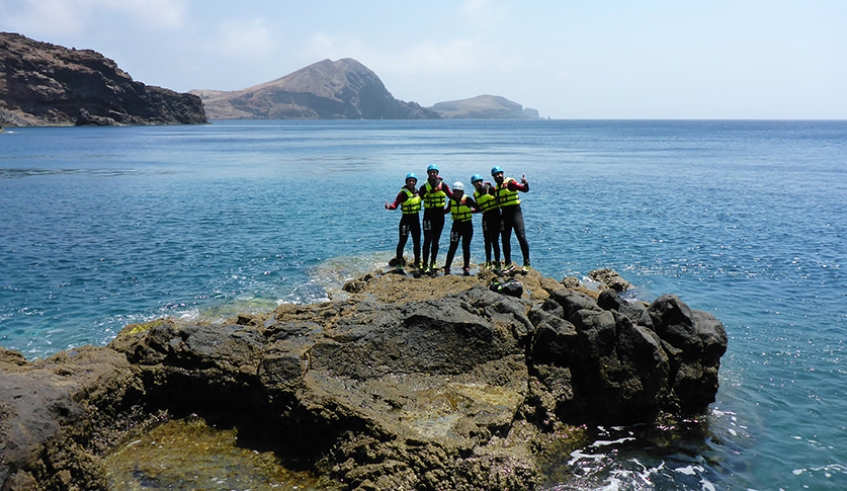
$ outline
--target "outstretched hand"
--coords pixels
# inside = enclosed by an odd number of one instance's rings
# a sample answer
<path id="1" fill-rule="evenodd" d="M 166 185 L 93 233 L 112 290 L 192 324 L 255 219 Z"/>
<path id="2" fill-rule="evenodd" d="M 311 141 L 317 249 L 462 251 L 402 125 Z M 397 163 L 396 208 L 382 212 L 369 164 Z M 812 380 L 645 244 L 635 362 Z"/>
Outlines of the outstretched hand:
<path id="1" fill-rule="evenodd" d="M 388 210 L 390 209 L 390 207 L 389 203 L 386 202 L 385 205 L 385 209 Z"/>
<path id="2" fill-rule="evenodd" d="M 521 179 L 521 183 L 523 184 L 527 184 L 527 181 L 524 174 L 522 174 Z"/>

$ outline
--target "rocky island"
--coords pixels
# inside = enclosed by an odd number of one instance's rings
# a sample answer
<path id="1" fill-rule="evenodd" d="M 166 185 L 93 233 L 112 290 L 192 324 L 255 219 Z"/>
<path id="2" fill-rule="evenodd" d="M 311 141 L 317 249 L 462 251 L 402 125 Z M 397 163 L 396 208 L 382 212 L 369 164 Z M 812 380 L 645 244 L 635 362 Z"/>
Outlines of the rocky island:
<path id="1" fill-rule="evenodd" d="M 180 94 L 168 89 L 148 85 L 135 81 L 113 61 L 94 51 L 72 49 L 33 40 L 19 34 L 0 32 L 0 126 L 128 125 L 175 124 L 193 124 L 208 123 L 200 97 L 188 94 Z"/>
<path id="2" fill-rule="evenodd" d="M 539 119 L 539 114 L 537 110 L 530 108 L 525 108 L 520 104 L 500 96 L 488 95 L 481 95 L 469 99 L 441 102 L 437 103 L 430 108 L 446 119 Z"/>
<path id="3" fill-rule="evenodd" d="M 621 299 L 629 284 L 611 270 L 591 272 L 601 287 L 588 288 L 573 277 L 557 281 L 535 271 L 508 281 L 484 270 L 478 276 L 421 278 L 380 271 L 349 281 L 331 301 L 309 305 L 283 305 L 263 315 L 241 315 L 219 325 L 186 324 L 170 318 L 126 326 L 108 346 L 71 349 L 42 360 L 28 361 L 17 352 L 0 349 L 0 490 L 116 489 L 109 471 L 116 449 L 142 447 L 142 436 L 174 418 L 201 417 L 216 427 L 237 429 L 240 446 L 273 453 L 326 479 L 323 489 L 363 490 L 533 490 L 544 484 L 544 462 L 564 456 L 585 442 L 583 423 L 622 425 L 701 415 L 716 396 L 720 359 L 728 346 L 724 326 L 710 313 L 691 309 L 675 295 L 662 295 L 649 304 Z M 136 486 L 169 487 L 157 468 L 137 463 L 128 465 Z M 177 450 L 183 455 L 199 452 L 197 439 Z"/>

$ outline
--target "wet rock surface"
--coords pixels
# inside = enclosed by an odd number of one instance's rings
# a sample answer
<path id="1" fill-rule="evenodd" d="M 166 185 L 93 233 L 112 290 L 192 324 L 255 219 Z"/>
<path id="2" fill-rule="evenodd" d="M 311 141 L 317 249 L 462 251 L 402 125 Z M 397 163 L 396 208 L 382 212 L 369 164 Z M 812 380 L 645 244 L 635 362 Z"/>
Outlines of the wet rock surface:
<path id="1" fill-rule="evenodd" d="M 659 415 L 684 417 L 704 411 L 717 392 L 719 363 L 728 341 L 723 327 L 711 314 L 691 309 L 674 295 L 664 295 L 649 305 L 622 300 L 615 289 L 590 290 L 569 279 L 559 282 L 532 271 L 516 278 L 525 286 L 522 298 L 495 293 L 488 286 L 495 276 L 486 270 L 477 276 L 424 278 L 376 272 L 352 281 L 330 302 L 311 305 L 284 305 L 262 316 L 239 316 L 226 325 L 185 325 L 169 319 L 127 326 L 107 348 L 87 347 L 29 363 L 16 353 L 0 350 L 0 481 L 3 489 L 111 489 L 102 455 L 161 419 L 200 415 L 214 425 L 237 429 L 241 445 L 266 451 L 333 481 L 338 489 L 376 489 L 407 490 L 535 489 L 544 481 L 542 466 L 550 451 L 566 452 L 582 442 L 581 423 L 621 424 L 653 422 Z"/>
<path id="2" fill-rule="evenodd" d="M 239 444 L 239 434 L 235 428 L 215 428 L 208 426 L 202 418 L 190 417 L 185 419 L 167 421 L 149 431 L 130 439 L 123 445 L 107 454 L 104 459 L 109 484 L 112 489 L 124 491 L 138 491 L 156 489 L 262 490 L 267 489 L 309 491 L 327 491 L 338 488 L 329 483 L 325 483 L 308 471 L 289 469 L 272 451 L 251 449 Z"/>

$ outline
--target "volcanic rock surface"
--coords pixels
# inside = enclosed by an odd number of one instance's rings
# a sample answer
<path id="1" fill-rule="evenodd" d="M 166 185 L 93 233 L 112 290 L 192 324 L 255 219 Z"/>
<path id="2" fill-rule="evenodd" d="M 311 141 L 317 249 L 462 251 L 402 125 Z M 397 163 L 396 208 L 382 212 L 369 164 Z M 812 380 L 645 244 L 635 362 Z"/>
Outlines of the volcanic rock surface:
<path id="1" fill-rule="evenodd" d="M 295 457 L 319 474 L 335 481 L 337 489 L 374 490 L 532 490 L 545 481 L 541 464 L 554 449 L 562 455 L 586 443 L 582 423 L 619 425 L 654 422 L 660 417 L 686 418 L 703 413 L 716 396 L 720 359 L 728 346 L 724 326 L 710 313 L 690 309 L 676 295 L 663 295 L 650 304 L 624 300 L 614 288 L 588 289 L 572 278 L 560 282 L 533 271 L 515 278 L 523 287 L 522 297 L 505 296 L 492 287 L 506 280 L 484 270 L 478 276 L 421 278 L 379 271 L 351 281 L 334 300 L 314 305 L 283 305 L 265 315 L 241 315 L 222 325 L 186 324 L 169 318 L 125 327 L 108 347 L 86 347 L 64 351 L 44 360 L 27 361 L 17 352 L 0 349 L 0 490 L 110 489 L 101 457 L 132 434 L 166 419 L 198 414 L 213 423 L 237 428 L 247 444 Z"/>

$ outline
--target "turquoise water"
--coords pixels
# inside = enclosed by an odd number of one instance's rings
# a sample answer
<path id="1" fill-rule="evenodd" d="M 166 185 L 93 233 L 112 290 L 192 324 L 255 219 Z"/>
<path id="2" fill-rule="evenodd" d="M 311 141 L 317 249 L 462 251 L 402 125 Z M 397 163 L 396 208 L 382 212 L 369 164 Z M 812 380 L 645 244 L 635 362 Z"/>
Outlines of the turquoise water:
<path id="1" fill-rule="evenodd" d="M 427 163 L 436 162 L 449 183 L 500 165 L 514 178 L 526 173 L 532 190 L 522 197 L 533 266 L 550 277 L 583 276 L 597 267 L 612 267 L 639 288 L 639 296 L 648 301 L 663 293 L 676 293 L 693 308 L 713 312 L 726 326 L 731 344 L 722 362 L 720 391 L 705 424 L 652 428 L 598 428 L 596 441 L 561 463 L 561 481 L 548 484 L 547 489 L 847 489 L 847 361 L 844 356 L 847 328 L 847 122 L 597 121 L 325 121 L 317 122 L 226 122 L 190 127 L 70 128 L 9 129 L 0 135 L 0 344 L 36 359 L 72 346 L 106 343 L 127 323 L 168 315 L 211 320 L 237 312 L 270 310 L 280 302 L 310 302 L 329 298 L 345 279 L 383 264 L 393 255 L 399 212 L 384 211 L 382 203 L 393 200 L 407 172 L 423 174 Z M 473 245 L 474 262 L 484 258 L 479 234 Z"/>

